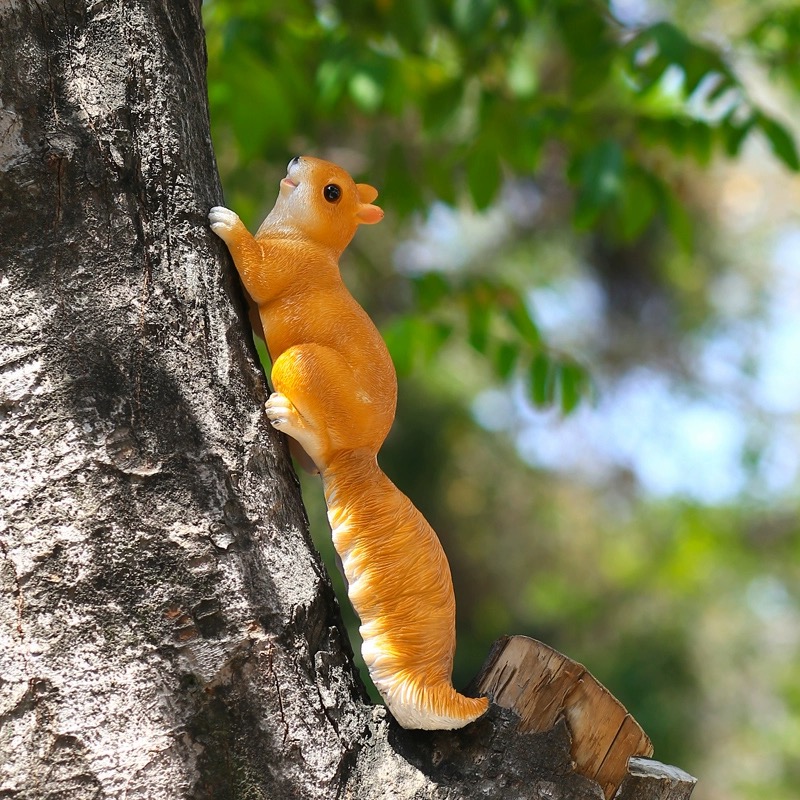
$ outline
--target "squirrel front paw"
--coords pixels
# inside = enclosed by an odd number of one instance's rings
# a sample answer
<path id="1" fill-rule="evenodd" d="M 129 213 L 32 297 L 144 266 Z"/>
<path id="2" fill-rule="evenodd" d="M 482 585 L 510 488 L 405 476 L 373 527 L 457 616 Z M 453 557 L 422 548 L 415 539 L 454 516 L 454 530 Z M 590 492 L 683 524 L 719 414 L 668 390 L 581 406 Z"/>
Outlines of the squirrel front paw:
<path id="1" fill-rule="evenodd" d="M 241 221 L 238 215 L 231 210 L 221 206 L 211 207 L 208 217 L 211 229 L 217 235 L 225 241 L 227 241 L 227 237 L 234 232 L 237 227 L 242 225 Z"/>

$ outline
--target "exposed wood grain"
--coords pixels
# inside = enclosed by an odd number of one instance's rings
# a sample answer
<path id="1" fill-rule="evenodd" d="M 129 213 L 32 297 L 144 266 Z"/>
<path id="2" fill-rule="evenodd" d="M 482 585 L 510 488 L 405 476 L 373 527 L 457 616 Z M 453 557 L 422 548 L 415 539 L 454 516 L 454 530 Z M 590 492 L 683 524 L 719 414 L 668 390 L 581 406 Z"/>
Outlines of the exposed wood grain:
<path id="1" fill-rule="evenodd" d="M 519 635 L 498 641 L 478 679 L 477 692 L 488 694 L 498 705 L 512 710 L 520 716 L 519 730 L 523 733 L 542 732 L 550 729 L 562 718 L 566 721 L 572 737 L 571 754 L 579 773 L 600 783 L 606 798 L 611 798 L 627 775 L 628 759 L 632 756 L 651 756 L 653 751 L 650 740 L 620 702 L 581 665 L 539 641 Z"/>

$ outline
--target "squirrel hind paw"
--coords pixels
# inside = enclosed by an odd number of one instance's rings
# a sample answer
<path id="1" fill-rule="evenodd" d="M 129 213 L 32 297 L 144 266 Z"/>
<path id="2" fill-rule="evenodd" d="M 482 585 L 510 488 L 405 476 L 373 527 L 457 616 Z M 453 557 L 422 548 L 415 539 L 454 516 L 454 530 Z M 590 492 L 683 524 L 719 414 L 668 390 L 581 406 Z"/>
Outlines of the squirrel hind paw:
<path id="1" fill-rule="evenodd" d="M 326 462 L 324 459 L 325 449 L 315 429 L 298 411 L 292 402 L 283 394 L 276 392 L 270 396 L 265 405 L 265 412 L 273 427 L 295 440 L 304 453 L 306 460 L 301 459 L 301 464 L 309 471 L 320 472 Z M 308 461 L 313 465 L 313 469 L 308 465 Z"/>
<path id="2" fill-rule="evenodd" d="M 299 414 L 294 406 L 285 395 L 275 392 L 270 396 L 265 405 L 265 412 L 272 425 L 279 429 L 285 430 L 286 428 L 297 427 L 300 420 Z"/>

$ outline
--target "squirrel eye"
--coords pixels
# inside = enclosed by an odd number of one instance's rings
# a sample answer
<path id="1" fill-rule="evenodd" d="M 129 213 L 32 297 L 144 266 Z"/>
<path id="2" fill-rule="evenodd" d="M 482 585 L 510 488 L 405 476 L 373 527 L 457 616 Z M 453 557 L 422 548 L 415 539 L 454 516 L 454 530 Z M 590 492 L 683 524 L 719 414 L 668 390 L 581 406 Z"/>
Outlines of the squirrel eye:
<path id="1" fill-rule="evenodd" d="M 323 195 L 326 200 L 331 203 L 335 203 L 341 198 L 341 188 L 335 184 L 327 184 L 323 190 Z"/>

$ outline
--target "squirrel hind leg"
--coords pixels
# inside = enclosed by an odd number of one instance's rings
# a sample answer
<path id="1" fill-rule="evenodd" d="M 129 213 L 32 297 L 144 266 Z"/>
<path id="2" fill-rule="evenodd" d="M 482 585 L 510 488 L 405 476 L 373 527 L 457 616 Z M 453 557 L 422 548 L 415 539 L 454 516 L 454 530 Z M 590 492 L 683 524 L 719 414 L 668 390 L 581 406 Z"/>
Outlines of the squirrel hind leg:
<path id="1" fill-rule="evenodd" d="M 373 409 L 362 398 L 363 392 L 357 382 L 351 366 L 339 351 L 313 342 L 287 348 L 274 362 L 271 375 L 275 391 L 289 400 L 297 416 L 281 414 L 276 408 L 275 416 L 279 418 L 286 416 L 286 423 L 273 424 L 297 439 L 322 472 L 339 451 L 362 449 L 376 452 L 382 440 Z"/>

